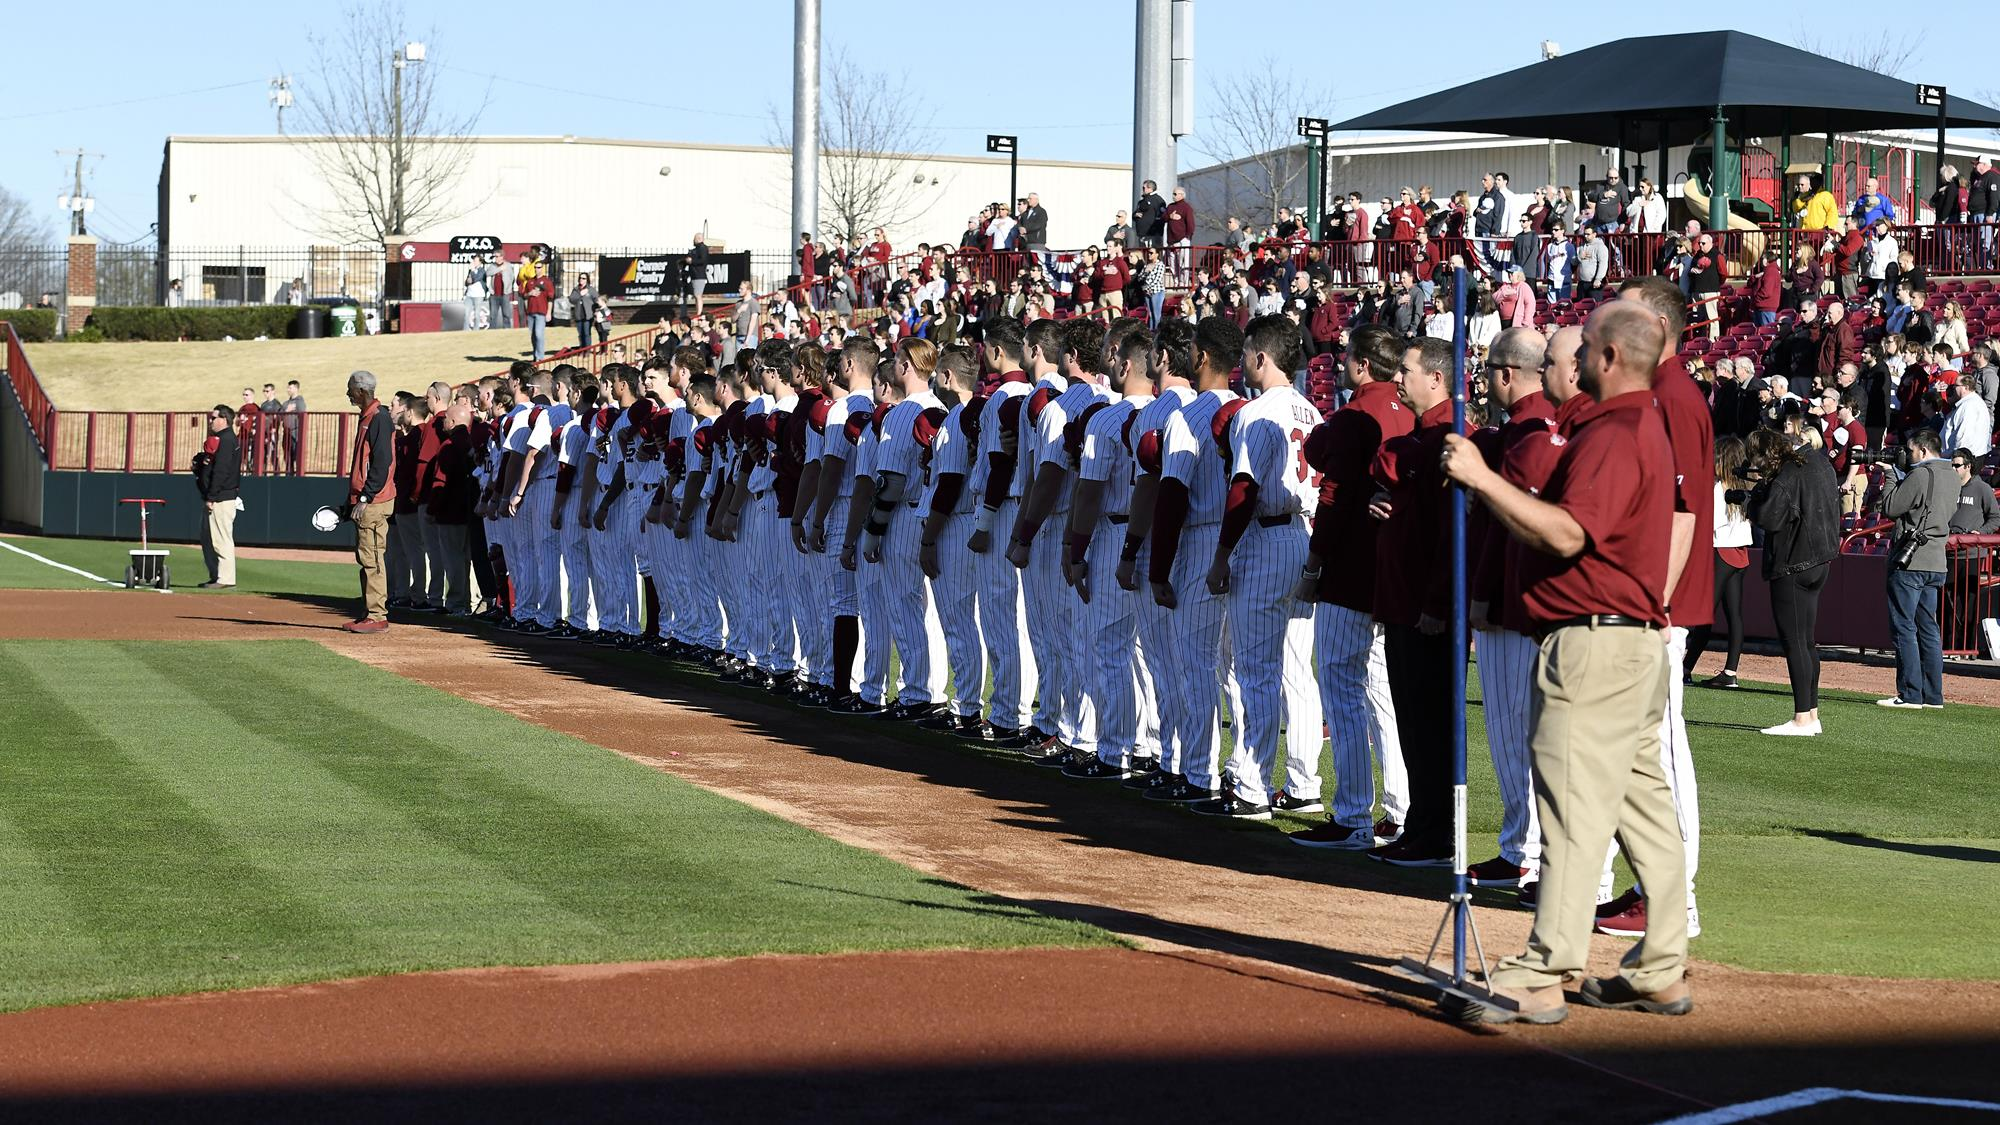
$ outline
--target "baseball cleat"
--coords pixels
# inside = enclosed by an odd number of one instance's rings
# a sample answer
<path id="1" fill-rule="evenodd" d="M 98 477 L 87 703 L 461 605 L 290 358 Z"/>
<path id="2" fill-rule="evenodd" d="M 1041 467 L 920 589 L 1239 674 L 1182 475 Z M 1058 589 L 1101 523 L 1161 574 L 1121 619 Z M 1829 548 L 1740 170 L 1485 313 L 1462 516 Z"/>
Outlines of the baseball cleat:
<path id="1" fill-rule="evenodd" d="M 1155 762 L 1153 771 L 1142 774 L 1136 774 L 1122 783 L 1127 788 L 1149 792 L 1157 788 L 1164 788 L 1182 780 L 1182 776 L 1157 769 L 1159 763 Z"/>
<path id="2" fill-rule="evenodd" d="M 1299 814 L 1319 813 L 1324 811 L 1324 805 L 1320 797 L 1296 798 L 1281 790 L 1274 797 L 1270 806 L 1272 811 Z"/>
<path id="3" fill-rule="evenodd" d="M 1133 776 L 1132 771 L 1094 756 L 1080 761 L 1073 761 L 1063 767 L 1062 774 L 1073 779 L 1094 780 L 1126 779 Z"/>
<path id="4" fill-rule="evenodd" d="M 1200 815 L 1232 819 L 1266 821 L 1272 818 L 1271 805 L 1248 802 L 1233 792 L 1213 799 L 1193 802 L 1188 805 L 1189 810 Z"/>
<path id="5" fill-rule="evenodd" d="M 1467 871 L 1468 880 L 1472 885 L 1493 888 L 1516 888 L 1528 873 L 1527 869 L 1499 855 L 1489 860 L 1470 866 Z"/>
<path id="6" fill-rule="evenodd" d="M 1002 744 L 1005 748 L 1029 751 L 1039 750 L 1055 737 L 1031 725 L 1026 727 L 1018 728 L 1014 736 Z"/>
<path id="7" fill-rule="evenodd" d="M 1378 846 L 1396 841 L 1401 837 L 1403 830 L 1403 825 L 1390 817 L 1384 816 L 1375 823 L 1372 830 Z"/>
<path id="8" fill-rule="evenodd" d="M 1066 768 L 1073 763 L 1080 760 L 1079 752 L 1063 744 L 1058 740 L 1051 740 L 1050 744 L 1039 753 L 1029 753 L 1028 760 L 1034 765 L 1047 768 Z"/>
<path id="9" fill-rule="evenodd" d="M 833 704 L 830 709 L 837 713 L 851 715 L 874 716 L 887 709 L 883 704 L 868 702 L 857 696 L 850 696 Z"/>
<path id="10" fill-rule="evenodd" d="M 1337 850 L 1368 851 L 1376 846 L 1373 830 L 1366 826 L 1352 827 L 1342 826 L 1330 821 L 1311 829 L 1292 833 L 1288 837 L 1293 843 L 1306 847 Z"/>
<path id="11" fill-rule="evenodd" d="M 910 701 L 906 702 L 899 699 L 895 704 L 889 706 L 873 717 L 886 721 L 907 722 L 927 718 L 941 711 L 941 705 L 928 702 Z"/>
<path id="12" fill-rule="evenodd" d="M 1400 867 L 1419 868 L 1443 868 L 1452 866 L 1453 857 L 1450 849 L 1423 846 L 1413 841 L 1399 840 L 1383 845 L 1367 853 L 1370 859 Z"/>
<path id="13" fill-rule="evenodd" d="M 1218 791 L 1196 787 L 1183 779 L 1177 779 L 1171 784 L 1145 791 L 1144 795 L 1146 799 L 1171 803 L 1188 803 L 1211 800 L 1218 796 Z"/>

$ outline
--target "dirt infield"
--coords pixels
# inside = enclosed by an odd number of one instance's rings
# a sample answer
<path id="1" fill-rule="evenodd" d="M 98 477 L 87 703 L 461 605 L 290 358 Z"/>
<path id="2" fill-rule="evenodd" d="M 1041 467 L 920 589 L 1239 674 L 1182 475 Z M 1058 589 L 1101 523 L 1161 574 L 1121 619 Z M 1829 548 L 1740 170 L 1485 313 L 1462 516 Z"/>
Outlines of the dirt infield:
<path id="1" fill-rule="evenodd" d="M 776 1117 L 835 1106 L 887 1117 L 1122 1114 L 1177 1119 L 1327 1103 L 1340 1112 L 1416 1113 L 1421 1120 L 1472 1107 L 1491 1120 L 1652 1119 L 1816 1085 L 1991 1098 L 2000 985 L 1772 975 L 1699 964 L 1697 1018 L 1674 1021 L 1578 1010 L 1560 1027 L 1475 1037 L 1435 1022 L 1420 989 L 1388 970 L 1397 955 L 1423 950 L 1439 917 L 1443 877 L 1376 870 L 1292 847 L 1267 832 L 1189 831 L 1185 819 L 1089 790 L 1014 761 L 876 737 L 866 725 L 662 676 L 659 664 L 550 642 L 414 627 L 367 639 L 337 632 L 338 611 L 260 597 L 159 598 L 103 593 L 0 592 L 0 635 L 176 639 L 311 636 L 338 652 L 601 745 L 824 833 L 1010 901 L 1099 924 L 1138 943 L 1145 952 L 882 955 L 619 969 L 461 973 L 0 1016 L 1 1090 L 15 1099 L 71 1095 L 112 1073 L 95 1044 L 128 1034 L 117 1062 L 149 1092 L 164 1075 L 183 1074 L 205 1115 L 269 1103 L 215 1092 L 305 1088 L 328 1116 L 435 1110 L 434 1081 L 501 1114 L 585 1091 L 637 1116 L 669 1105 L 712 1117 L 762 1088 Z M 1529 922 L 1519 911 L 1480 910 L 1488 950 L 1516 949 Z M 598 994 L 655 998 L 575 1024 L 527 1016 L 543 1004 L 589 1012 Z M 273 1021 L 248 1054 L 205 1028 L 222 1016 L 251 1028 Z M 299 1019 L 352 1049 L 312 1053 L 284 1022 Z M 969 1084 L 980 1092 L 969 1112 L 938 1112 L 935 1098 Z M 95 1107 L 144 1117 L 165 1103 L 137 1094 Z M 1826 1107 L 1784 1120 L 1840 1120 Z M 1600 966 L 1625 947 L 1600 938 Z M 1897 1120 L 1895 1111 L 1870 1106 L 1869 1120 Z M 413 1034 L 435 1049 L 404 1049 Z"/>

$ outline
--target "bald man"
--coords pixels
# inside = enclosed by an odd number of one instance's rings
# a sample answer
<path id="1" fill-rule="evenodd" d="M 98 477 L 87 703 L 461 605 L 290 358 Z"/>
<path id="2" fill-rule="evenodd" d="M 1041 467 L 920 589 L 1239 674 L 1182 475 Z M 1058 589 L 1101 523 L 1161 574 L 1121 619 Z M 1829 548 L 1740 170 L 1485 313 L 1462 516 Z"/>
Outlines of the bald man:
<path id="1" fill-rule="evenodd" d="M 1531 738 L 1536 798 L 1544 835 L 1541 892 L 1526 950 L 1498 964 L 1487 997 L 1446 994 L 1447 1012 L 1468 1023 L 1557 1023 L 1567 1015 L 1564 981 L 1585 974 L 1593 918 L 1592 899 L 1603 850 L 1616 833 L 1645 885 L 1652 926 L 1611 978 L 1584 980 L 1580 1000 L 1591 1006 L 1675 1015 L 1693 1010 L 1685 975 L 1687 944 L 1685 857 L 1658 745 L 1669 682 L 1678 674 L 1659 635 L 1666 625 L 1675 486 L 1673 453 L 1653 397 L 1653 374 L 1664 338 L 1658 319 L 1631 301 L 1599 305 L 1582 331 L 1579 386 L 1593 402 L 1573 414 L 1560 456 L 1540 496 L 1506 481 L 1465 438 L 1449 434 L 1441 457 L 1444 473 L 1475 496 L 1524 548 L 1519 575 L 1524 609 L 1540 640 Z"/>
<path id="2" fill-rule="evenodd" d="M 1507 532 L 1484 507 L 1476 505 L 1469 514 L 1468 539 L 1470 617 L 1481 684 L 1487 739 L 1504 808 L 1497 857 L 1468 868 L 1468 878 L 1479 887 L 1512 888 L 1535 878 L 1539 852 L 1530 791 L 1531 773 L 1528 752 L 1528 721 L 1533 682 L 1534 645 L 1517 601 L 1505 595 Z M 1561 361 L 1557 347 L 1532 328 L 1510 328 L 1500 334 L 1489 348 L 1486 368 L 1492 402 L 1507 414 L 1502 426 L 1480 431 L 1476 440 L 1489 466 L 1504 473 L 1509 454 L 1527 440 L 1552 433 L 1555 403 L 1544 391 L 1544 372 L 1552 361 Z M 1565 340 L 1570 351 L 1566 364 L 1573 373 L 1577 332 L 1572 328 Z M 1508 477 L 1518 486 L 1536 491 L 1542 482 Z M 1573 374 L 1568 396 L 1574 396 Z"/>

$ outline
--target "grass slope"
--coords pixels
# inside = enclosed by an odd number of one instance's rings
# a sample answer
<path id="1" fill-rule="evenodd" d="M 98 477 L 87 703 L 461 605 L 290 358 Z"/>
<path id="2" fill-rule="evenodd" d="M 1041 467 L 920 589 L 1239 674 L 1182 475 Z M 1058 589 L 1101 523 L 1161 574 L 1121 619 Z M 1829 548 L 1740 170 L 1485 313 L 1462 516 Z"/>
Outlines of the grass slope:
<path id="1" fill-rule="evenodd" d="M 334 555 L 325 562 L 283 561 L 237 558 L 237 589 L 221 593 L 294 594 L 359 598 L 358 576 L 350 557 Z M 11 537 L 5 542 L 121 584 L 130 549 L 137 547 L 137 541 Z M 0 588 L 35 589 L 109 588 L 100 584 L 0 549 Z M 169 550 L 170 575 L 176 591 L 203 595 L 196 587 L 206 579 L 199 545 L 152 544 Z"/>
<path id="2" fill-rule="evenodd" d="M 346 411 L 344 388 L 349 373 L 366 369 L 376 374 L 385 390 L 418 389 L 437 379 L 458 382 L 502 371 L 512 359 L 529 357 L 530 343 L 526 328 L 483 332 L 428 333 L 311 340 L 242 340 L 231 342 L 143 342 L 51 343 L 25 345 L 29 361 L 53 402 L 62 410 L 204 411 L 218 402 L 237 404 L 242 387 L 273 383 L 281 390 L 288 379 L 297 379 L 309 408 L 322 411 Z M 547 339 L 552 349 L 575 344 L 573 330 L 551 329 Z"/>
<path id="3" fill-rule="evenodd" d="M 0 736 L 10 775 L 0 799 L 0 1009 L 442 967 L 904 948 L 1090 944 L 1110 940 L 1098 930 L 1007 908 L 571 739 L 294 641 L 244 643 L 0 641 Z"/>

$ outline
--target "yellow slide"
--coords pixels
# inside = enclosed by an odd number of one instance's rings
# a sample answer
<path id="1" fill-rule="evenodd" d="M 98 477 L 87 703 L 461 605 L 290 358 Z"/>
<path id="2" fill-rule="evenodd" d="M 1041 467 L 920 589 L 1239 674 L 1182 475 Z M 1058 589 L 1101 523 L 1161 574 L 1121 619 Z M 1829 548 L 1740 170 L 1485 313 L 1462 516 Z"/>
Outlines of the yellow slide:
<path id="1" fill-rule="evenodd" d="M 1757 224 L 1733 212 L 1729 214 L 1728 229 L 1754 232 L 1743 236 L 1732 246 L 1725 246 L 1731 276 L 1744 277 L 1762 256 L 1765 248 L 1765 236 Z M 1682 197 L 1693 217 L 1706 229 L 1711 229 L 1710 216 L 1710 199 L 1700 177 L 1691 173 L 1682 183 Z"/>

